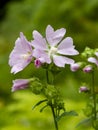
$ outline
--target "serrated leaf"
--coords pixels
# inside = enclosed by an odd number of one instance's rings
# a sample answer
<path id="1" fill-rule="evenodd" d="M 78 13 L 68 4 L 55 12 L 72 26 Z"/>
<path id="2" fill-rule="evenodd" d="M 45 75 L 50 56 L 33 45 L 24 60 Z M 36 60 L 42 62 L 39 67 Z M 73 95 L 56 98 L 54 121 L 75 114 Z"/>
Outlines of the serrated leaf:
<path id="1" fill-rule="evenodd" d="M 67 116 L 78 116 L 78 114 L 74 111 L 68 111 L 70 112 L 65 112 L 63 113 L 59 116 L 58 116 L 56 120 L 59 121 L 62 117 Z"/>
<path id="2" fill-rule="evenodd" d="M 32 108 L 32 110 L 36 109 L 34 108 L 40 105 L 42 103 L 46 101 L 47 101 L 47 99 L 43 99 L 45 100 L 42 100 L 36 103 Z"/>

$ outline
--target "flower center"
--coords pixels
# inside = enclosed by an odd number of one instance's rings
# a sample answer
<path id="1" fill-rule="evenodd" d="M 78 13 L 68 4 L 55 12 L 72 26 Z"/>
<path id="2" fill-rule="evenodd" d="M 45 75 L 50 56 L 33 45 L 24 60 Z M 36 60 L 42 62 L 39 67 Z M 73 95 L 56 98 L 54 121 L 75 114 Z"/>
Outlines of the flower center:
<path id="1" fill-rule="evenodd" d="M 25 53 L 27 54 L 22 54 L 21 57 L 25 60 L 26 60 L 30 57 L 31 53 L 29 52 Z"/>
<path id="2" fill-rule="evenodd" d="M 49 54 L 50 56 L 56 54 L 57 52 L 57 48 L 53 46 L 52 46 L 49 51 Z"/>

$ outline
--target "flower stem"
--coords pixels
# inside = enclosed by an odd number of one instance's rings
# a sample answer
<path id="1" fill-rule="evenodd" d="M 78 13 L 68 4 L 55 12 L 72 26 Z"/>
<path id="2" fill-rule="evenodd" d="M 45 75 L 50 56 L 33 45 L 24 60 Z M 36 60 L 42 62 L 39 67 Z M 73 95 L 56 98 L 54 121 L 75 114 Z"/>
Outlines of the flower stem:
<path id="1" fill-rule="evenodd" d="M 93 121 L 96 121 L 97 117 L 96 112 L 96 95 L 95 90 L 94 77 L 94 70 L 92 73 L 92 91 L 93 103 L 93 112 L 94 116 L 93 117 Z M 95 127 L 93 122 L 93 124 L 94 129 Z"/>
<path id="2" fill-rule="evenodd" d="M 92 90 L 93 102 L 94 106 L 93 107 L 94 115 L 94 119 L 95 121 L 97 117 L 96 112 L 96 95 L 95 90 L 94 77 L 94 70 L 92 73 Z"/>
<path id="3" fill-rule="evenodd" d="M 56 118 L 56 116 L 53 105 L 51 104 L 50 106 L 52 111 L 53 117 L 54 118 L 55 130 L 58 130 L 58 124 Z"/>
<path id="4" fill-rule="evenodd" d="M 56 118 L 56 112 L 54 111 L 54 107 L 51 99 L 49 107 L 50 106 L 51 107 L 53 118 L 54 118 L 55 130 L 58 130 L 58 124 Z M 46 71 L 46 75 L 47 83 L 49 84 L 50 83 L 49 79 L 48 68 Z"/>

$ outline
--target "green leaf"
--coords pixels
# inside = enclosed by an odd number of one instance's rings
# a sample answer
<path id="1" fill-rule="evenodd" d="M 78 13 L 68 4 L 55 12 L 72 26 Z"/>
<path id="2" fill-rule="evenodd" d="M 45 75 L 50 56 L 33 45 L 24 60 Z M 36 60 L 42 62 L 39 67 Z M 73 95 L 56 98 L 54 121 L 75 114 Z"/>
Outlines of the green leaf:
<path id="1" fill-rule="evenodd" d="M 56 120 L 59 121 L 62 117 L 67 116 L 78 116 L 78 114 L 74 111 L 68 111 L 70 112 L 65 112 L 63 113 L 59 116 L 58 116 Z"/>
<path id="2" fill-rule="evenodd" d="M 91 118 L 87 118 L 81 121 L 77 124 L 76 128 L 80 126 L 80 125 L 91 124 L 91 122 L 92 118 L 90 117 Z"/>
<path id="3" fill-rule="evenodd" d="M 47 99 L 43 99 L 45 100 L 42 100 L 36 103 L 32 108 L 32 110 L 36 109 L 34 108 L 40 105 L 42 103 L 46 101 L 47 101 Z"/>
<path id="4" fill-rule="evenodd" d="M 40 110 L 41 113 L 48 105 L 44 105 L 46 106 L 43 106 Z"/>

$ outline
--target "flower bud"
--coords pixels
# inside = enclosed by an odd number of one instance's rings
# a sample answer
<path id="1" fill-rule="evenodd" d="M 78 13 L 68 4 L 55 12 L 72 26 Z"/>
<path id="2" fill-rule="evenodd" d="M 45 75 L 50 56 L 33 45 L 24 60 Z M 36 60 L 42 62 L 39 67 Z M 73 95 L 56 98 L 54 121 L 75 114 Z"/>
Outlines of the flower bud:
<path id="1" fill-rule="evenodd" d="M 45 95 L 49 98 L 51 99 L 52 98 L 56 97 L 57 93 L 56 89 L 55 89 L 54 85 L 51 85 L 49 83 L 45 89 Z"/>
<path id="2" fill-rule="evenodd" d="M 86 47 L 84 51 L 81 55 L 84 59 L 85 58 L 92 57 L 94 54 L 94 50 L 88 47 Z"/>
<path id="3" fill-rule="evenodd" d="M 79 93 L 83 92 L 87 93 L 85 92 L 89 92 L 89 88 L 88 88 L 85 86 L 81 86 L 79 89 Z"/>
<path id="4" fill-rule="evenodd" d="M 78 70 L 82 67 L 83 63 L 82 62 L 78 62 L 78 63 L 71 64 L 70 68 L 72 72 L 73 71 L 74 72 Z"/>
<path id="5" fill-rule="evenodd" d="M 30 87 L 31 87 L 33 93 L 36 94 L 40 94 L 42 92 L 43 88 L 43 86 L 41 82 L 39 81 L 41 80 L 36 79 L 30 83 Z"/>
<path id="6" fill-rule="evenodd" d="M 34 62 L 34 63 L 37 69 L 38 68 L 42 65 L 40 64 L 42 64 L 40 60 L 38 59 L 37 58 Z"/>
<path id="7" fill-rule="evenodd" d="M 88 65 L 83 68 L 83 72 L 88 73 L 92 71 L 92 66 L 90 65 Z"/>
<path id="8" fill-rule="evenodd" d="M 15 79 L 17 80 L 13 80 L 12 92 L 16 91 L 17 90 L 25 89 L 29 86 L 30 80 L 28 79 Z"/>

